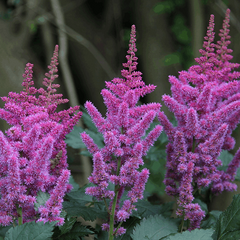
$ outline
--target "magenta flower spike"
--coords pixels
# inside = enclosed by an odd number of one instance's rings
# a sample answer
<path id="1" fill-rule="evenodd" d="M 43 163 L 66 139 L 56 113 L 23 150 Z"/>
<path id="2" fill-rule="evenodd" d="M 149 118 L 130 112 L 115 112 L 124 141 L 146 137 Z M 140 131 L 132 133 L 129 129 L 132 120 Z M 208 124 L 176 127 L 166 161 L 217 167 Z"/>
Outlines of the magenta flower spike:
<path id="1" fill-rule="evenodd" d="M 198 64 L 190 67 L 188 71 L 181 71 L 178 78 L 171 76 L 169 78 L 171 85 L 172 96 L 164 95 L 163 100 L 168 108 L 173 112 L 178 122 L 178 126 L 174 128 L 163 112 L 158 113 L 158 117 L 160 122 L 163 126 L 169 140 L 167 148 L 167 171 L 165 177 L 166 190 L 167 194 L 178 198 L 178 207 L 177 214 L 190 222 L 189 230 L 192 230 L 200 227 L 201 222 L 205 215 L 203 211 L 197 203 L 193 203 L 195 192 L 203 187 L 210 187 L 213 193 L 220 193 L 225 190 L 230 191 L 236 190 L 236 185 L 232 182 L 240 163 L 239 150 L 235 155 L 226 172 L 218 170 L 222 163 L 219 157 L 222 150 L 230 150 L 234 148 L 235 141 L 231 136 L 232 132 L 236 127 L 240 119 L 240 81 L 235 80 L 240 77 L 240 72 L 232 71 L 240 66 L 239 64 L 229 62 L 233 57 L 229 54 L 233 51 L 227 48 L 230 43 L 229 28 L 230 10 L 228 9 L 223 23 L 223 27 L 220 31 L 220 40 L 214 43 L 214 16 L 211 15 L 208 28 L 203 47 L 200 51 L 202 56 L 195 59 Z"/>
<path id="2" fill-rule="evenodd" d="M 75 113 L 79 108 L 78 106 L 58 112 L 56 112 L 56 108 L 60 104 L 68 102 L 68 99 L 62 99 L 62 94 L 55 94 L 56 90 L 60 85 L 52 83 L 57 78 L 58 52 L 58 46 L 56 46 L 52 60 L 49 67 L 49 71 L 43 81 L 46 90 L 42 88 L 39 89 L 33 88 L 32 73 L 33 64 L 27 62 L 23 79 L 23 90 L 19 93 L 9 92 L 8 97 L 1 98 L 5 103 L 4 108 L 0 108 L 0 118 L 4 119 L 11 127 L 7 130 L 5 136 L 0 130 L 0 192 L 1 196 L 0 203 L 0 225 L 7 226 L 17 219 L 19 225 L 25 222 L 34 221 L 60 221 L 56 224 L 63 225 L 64 219 L 60 215 L 64 195 L 71 190 L 71 186 L 68 182 L 70 174 L 67 162 L 65 135 L 71 131 L 81 116 L 81 112 Z M 33 207 L 39 190 L 50 194 L 49 200 L 37 210 Z"/>
<path id="3" fill-rule="evenodd" d="M 145 139 L 143 137 L 156 115 L 159 111 L 161 106 L 159 103 L 152 103 L 139 106 L 136 105 L 140 97 L 145 95 L 151 92 L 155 89 L 155 85 L 147 85 L 142 81 L 141 72 L 136 70 L 137 62 L 137 57 L 135 56 L 136 48 L 136 32 L 134 24 L 131 30 L 129 48 L 127 57 L 127 63 L 122 64 L 126 69 L 122 70 L 122 78 L 115 78 L 110 82 L 106 82 L 106 88 L 101 91 L 107 110 L 106 118 L 103 117 L 91 102 L 87 101 L 85 106 L 99 132 L 103 134 L 105 146 L 100 150 L 90 137 L 85 133 L 81 134 L 82 138 L 88 149 L 93 155 L 93 172 L 88 180 L 97 186 L 87 188 L 86 193 L 105 201 L 106 198 L 110 198 L 111 202 L 109 208 L 109 222 L 102 225 L 103 230 L 109 231 L 109 239 L 113 239 L 113 235 L 119 235 L 124 234 L 126 230 L 122 227 L 120 227 L 121 223 L 127 220 L 135 209 L 134 203 L 143 198 L 143 194 L 149 174 L 149 170 L 145 169 L 139 171 L 138 169 L 143 163 L 142 157 L 147 154 L 147 152 L 154 142 L 159 136 L 163 128 L 159 124 L 151 131 Z M 126 191 L 128 199 L 126 199 L 120 208 L 121 196 Z M 108 188 L 109 183 L 115 184 L 115 190 L 109 190 Z M 118 227 L 114 228 L 117 223 Z"/>

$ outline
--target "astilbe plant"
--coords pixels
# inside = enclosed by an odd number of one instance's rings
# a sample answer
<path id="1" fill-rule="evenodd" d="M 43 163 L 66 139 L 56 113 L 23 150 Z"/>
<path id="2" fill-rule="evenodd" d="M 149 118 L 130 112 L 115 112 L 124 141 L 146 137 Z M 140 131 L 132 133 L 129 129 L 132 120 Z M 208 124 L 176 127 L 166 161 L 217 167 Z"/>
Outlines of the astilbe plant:
<path id="1" fill-rule="evenodd" d="M 124 234 L 126 230 L 121 226 L 122 222 L 126 221 L 135 209 L 134 203 L 143 198 L 143 194 L 149 174 L 149 170 L 145 168 L 140 171 L 138 169 L 143 163 L 142 157 L 145 156 L 148 150 L 159 136 L 163 128 L 159 124 L 144 138 L 145 132 L 149 127 L 151 122 L 153 121 L 161 106 L 159 103 L 155 103 L 136 105 L 141 97 L 154 90 L 155 86 L 151 85 L 147 85 L 142 81 L 141 72 L 136 71 L 137 59 L 135 52 L 137 51 L 136 46 L 135 26 L 133 25 L 131 31 L 131 35 L 127 57 L 127 62 L 122 65 L 127 69 L 121 70 L 122 78 L 115 78 L 110 82 L 106 82 L 107 89 L 100 91 L 107 109 L 106 118 L 104 118 L 92 103 L 87 101 L 85 106 L 99 132 L 103 134 L 105 146 L 100 150 L 87 133 L 82 133 L 81 136 L 89 151 L 93 156 L 93 171 L 88 180 L 96 186 L 86 188 L 86 193 L 96 197 L 98 199 L 104 200 L 107 206 L 106 199 L 111 199 L 110 205 L 107 208 L 109 212 L 109 222 L 102 225 L 103 230 L 109 231 L 109 239 L 113 239 L 114 235 L 119 235 Z M 128 191 L 126 200 L 121 204 L 121 198 L 125 191 Z M 107 188 L 111 182 L 114 186 L 114 191 Z M 115 223 L 119 225 L 114 229 Z"/>
<path id="2" fill-rule="evenodd" d="M 225 172 L 218 169 L 222 164 L 219 156 L 222 150 L 230 150 L 234 148 L 235 141 L 231 134 L 236 127 L 240 119 L 240 81 L 235 80 L 240 76 L 239 72 L 233 71 L 234 68 L 238 68 L 239 64 L 229 62 L 233 57 L 229 54 L 233 51 L 227 48 L 230 43 L 229 26 L 230 10 L 228 9 L 223 23 L 223 27 L 220 31 L 220 40 L 214 43 L 214 15 L 211 15 L 208 28 L 203 47 L 200 51 L 202 56 L 195 59 L 198 64 L 190 67 L 188 71 L 181 71 L 178 78 L 171 76 L 169 78 L 171 85 L 172 96 L 164 95 L 162 99 L 171 112 L 173 112 L 178 123 L 176 127 L 172 125 L 163 112 L 158 113 L 158 117 L 166 132 L 169 140 L 167 147 L 167 162 L 166 166 L 167 170 L 164 181 L 167 194 L 177 197 L 177 215 L 182 216 L 183 220 L 190 220 L 189 230 L 199 228 L 201 221 L 205 215 L 198 203 L 193 203 L 195 193 L 208 186 L 213 193 L 220 193 L 225 190 L 230 191 L 236 190 L 237 186 L 233 182 L 240 160 L 240 149 L 236 154 Z"/>
<path id="3" fill-rule="evenodd" d="M 0 130 L 0 192 L 1 196 L 0 203 L 0 225 L 6 226 L 14 223 L 17 218 L 20 226 L 23 222 L 35 221 L 41 221 L 45 222 L 58 221 L 57 225 L 62 225 L 65 219 L 60 216 L 64 194 L 71 190 L 71 185 L 68 183 L 70 174 L 68 168 L 66 150 L 65 137 L 73 128 L 81 116 L 81 112 L 75 113 L 80 108 L 77 106 L 56 113 L 56 109 L 59 104 L 68 102 L 68 99 L 62 99 L 62 94 L 55 94 L 56 90 L 60 85 L 52 83 L 57 78 L 58 52 L 58 46 L 56 46 L 52 60 L 48 72 L 43 80 L 43 84 L 46 88 L 46 91 L 42 88 L 38 89 L 33 86 L 32 75 L 33 64 L 27 63 L 23 77 L 24 79 L 22 85 L 24 89 L 19 93 L 9 92 L 8 97 L 1 98 L 5 103 L 4 108 L 0 109 L 0 118 L 4 119 L 11 127 L 7 130 L 5 135 Z M 38 209 L 34 208 L 36 197 L 39 191 L 45 192 L 51 195 L 44 205 L 40 206 Z"/>

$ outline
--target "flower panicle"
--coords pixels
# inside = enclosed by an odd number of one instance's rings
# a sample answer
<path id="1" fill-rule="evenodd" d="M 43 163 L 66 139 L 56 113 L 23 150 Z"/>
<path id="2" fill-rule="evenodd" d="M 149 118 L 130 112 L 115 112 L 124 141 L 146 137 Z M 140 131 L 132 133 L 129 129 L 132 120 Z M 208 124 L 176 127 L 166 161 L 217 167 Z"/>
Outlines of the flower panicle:
<path id="1" fill-rule="evenodd" d="M 82 138 L 88 149 L 93 155 L 93 171 L 88 180 L 96 185 L 86 189 L 86 193 L 94 196 L 102 200 L 106 198 L 112 199 L 109 207 L 111 212 L 114 211 L 112 218 L 110 215 L 110 222 L 102 225 L 102 228 L 107 231 L 116 231 L 116 229 L 111 225 L 126 221 L 135 209 L 134 203 L 143 198 L 143 193 L 149 174 L 147 169 L 138 170 L 143 163 L 143 157 L 159 136 L 163 128 L 159 124 L 146 136 L 146 131 L 159 111 L 161 106 L 159 103 L 154 103 L 137 106 L 140 97 L 154 90 L 156 86 L 150 85 L 146 86 L 142 79 L 141 74 L 137 69 L 137 58 L 135 54 L 137 50 L 136 45 L 136 29 L 133 24 L 131 31 L 127 60 L 123 65 L 125 69 L 121 71 L 123 79 L 119 78 L 115 78 L 110 82 L 106 82 L 106 88 L 101 91 L 105 104 L 107 108 L 107 113 L 105 118 L 101 115 L 94 105 L 87 100 L 85 106 L 87 110 L 98 130 L 103 135 L 105 146 L 99 149 L 89 135 L 85 133 L 81 134 Z M 126 190 L 128 199 L 124 201 L 123 205 L 120 204 L 122 195 Z M 115 191 L 111 191 L 107 189 L 109 183 L 115 184 Z M 125 229 L 120 227 L 115 234 L 120 235 L 124 233 Z"/>
<path id="2" fill-rule="evenodd" d="M 19 212 L 18 208 L 22 208 L 22 217 L 23 222 L 31 221 L 35 220 L 40 221 L 55 221 L 60 220 L 59 225 L 64 224 L 64 219 L 59 216 L 62 208 L 63 195 L 72 188 L 68 182 L 69 178 L 66 150 L 65 135 L 71 131 L 81 116 L 81 112 L 76 112 L 79 108 L 78 106 L 58 112 L 56 112 L 57 105 L 66 101 L 63 99 L 61 94 L 55 94 L 55 88 L 60 86 L 52 82 L 57 78 L 58 52 L 58 46 L 56 46 L 47 77 L 43 80 L 43 84 L 47 89 L 42 88 L 38 89 L 33 86 L 33 64 L 27 62 L 23 79 L 23 90 L 19 93 L 10 92 L 7 97 L 1 97 L 5 103 L 4 108 L 0 108 L 0 117 L 12 125 L 6 132 L 6 137 L 0 130 L 0 174 L 1 178 L 0 183 L 1 204 L 0 215 L 6 217 L 0 217 L 0 224 L 6 226 L 11 224 L 14 218 L 18 217 Z M 47 192 L 51 195 L 49 201 L 37 210 L 33 206 L 39 191 Z"/>
<path id="3" fill-rule="evenodd" d="M 220 31 L 220 40 L 214 43 L 214 16 L 211 14 L 206 37 L 204 38 L 203 49 L 199 50 L 202 56 L 195 59 L 198 64 L 190 67 L 188 71 L 183 71 L 179 73 L 179 79 L 170 75 L 169 80 L 171 84 L 172 96 L 163 95 L 163 100 L 167 106 L 174 114 L 178 123 L 174 128 L 163 112 L 158 112 L 158 118 L 167 134 L 169 141 L 167 148 L 167 161 L 166 165 L 167 169 L 164 182 L 166 185 L 166 192 L 170 195 L 179 197 L 179 203 L 178 214 L 190 221 L 190 225 L 189 229 L 199 228 L 201 221 L 204 217 L 204 213 L 197 203 L 192 203 L 194 197 L 193 192 L 198 189 L 209 186 L 214 193 L 220 193 L 225 190 L 232 191 L 236 189 L 236 185 L 232 182 L 236 173 L 236 169 L 239 165 L 238 152 L 230 164 L 226 172 L 217 169 L 222 163 L 218 158 L 222 150 L 230 150 L 234 148 L 235 141 L 231 136 L 232 132 L 236 127 L 240 119 L 239 102 L 240 84 L 236 79 L 240 76 L 239 72 L 231 72 L 240 65 L 229 62 L 233 57 L 229 54 L 233 51 L 227 47 L 230 43 L 229 28 L 230 10 L 228 9 L 223 23 L 223 27 Z M 191 188 L 195 185 L 195 189 Z"/>

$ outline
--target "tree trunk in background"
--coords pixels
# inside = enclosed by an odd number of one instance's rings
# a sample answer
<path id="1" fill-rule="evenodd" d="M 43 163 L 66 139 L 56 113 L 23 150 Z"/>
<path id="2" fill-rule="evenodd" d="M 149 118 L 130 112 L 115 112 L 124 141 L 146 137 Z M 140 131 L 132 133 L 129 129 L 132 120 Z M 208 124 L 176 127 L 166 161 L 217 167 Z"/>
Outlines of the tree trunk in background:
<path id="1" fill-rule="evenodd" d="M 88 99 L 93 102 L 96 107 L 103 113 L 105 114 L 106 109 L 101 95 L 100 94 L 101 90 L 105 87 L 105 81 L 110 81 L 109 77 L 106 72 L 99 63 L 89 50 L 78 42 L 70 38 L 69 39 L 69 44 L 70 64 L 72 67 L 74 75 L 78 77 L 75 82 L 78 89 L 81 89 L 81 93 L 85 96 L 78 96 L 82 99 Z M 85 4 L 82 4 L 81 7 L 77 8 L 65 13 L 65 18 L 66 24 L 74 30 L 79 33 L 94 45 L 98 50 L 104 56 L 106 60 L 113 69 L 116 64 L 116 55 L 117 51 L 116 46 L 114 39 L 109 34 L 104 31 L 104 26 L 101 26 L 101 21 L 97 20 L 95 16 L 91 14 Z M 80 102 L 82 106 L 85 102 Z M 64 4 L 69 1 L 64 1 L 63 0 Z"/>
<path id="2" fill-rule="evenodd" d="M 139 60 L 142 64 L 143 76 L 143 80 L 148 84 L 152 84 L 157 85 L 157 87 L 154 92 L 153 92 L 147 96 L 147 102 L 161 102 L 162 106 L 161 110 L 167 113 L 168 111 L 161 99 L 164 93 L 170 93 L 170 85 L 168 81 L 168 76 L 173 75 L 177 76 L 178 72 L 181 68 L 180 64 L 173 64 L 165 67 L 163 59 L 166 55 L 171 54 L 175 52 L 173 41 L 171 37 L 170 30 L 166 18 L 166 14 L 157 14 L 153 12 L 154 6 L 160 1 L 156 0 L 147 1 L 145 0 L 135 0 L 136 12 L 136 28 L 138 35 L 137 43 L 138 41 L 140 43 L 141 49 L 139 49 L 140 54 Z"/>
<path id="3" fill-rule="evenodd" d="M 28 43 L 31 41 L 32 34 L 30 32 L 29 20 L 31 19 L 31 12 L 30 15 L 28 9 L 21 8 L 25 13 L 23 17 L 21 12 L 15 17 L 8 20 L 0 20 L 0 27 L 1 31 L 0 38 L 0 82 L 1 80 L 0 96 L 7 96 L 10 91 L 16 92 L 20 92 L 22 89 L 22 75 L 24 72 L 25 64 L 28 62 L 34 63 L 34 78 L 39 77 L 39 72 L 43 74 L 43 70 L 40 65 L 39 61 L 37 57 L 31 50 Z M 5 130 L 9 127 L 5 121 L 0 120 L 0 126 L 1 130 Z M 4 14 L 7 10 L 4 5 L 0 1 L 0 12 Z M 3 107 L 4 102 L 0 101 L 0 107 Z M 38 7 L 31 2 L 33 8 Z M 39 4 L 42 1 L 38 1 Z"/>
<path id="4" fill-rule="evenodd" d="M 192 46 L 194 59 L 195 58 L 200 56 L 199 49 L 201 49 L 203 44 L 204 39 L 205 21 L 204 22 L 203 6 L 201 2 L 201 0 L 188 0 L 190 8 L 191 23 L 192 41 Z"/>

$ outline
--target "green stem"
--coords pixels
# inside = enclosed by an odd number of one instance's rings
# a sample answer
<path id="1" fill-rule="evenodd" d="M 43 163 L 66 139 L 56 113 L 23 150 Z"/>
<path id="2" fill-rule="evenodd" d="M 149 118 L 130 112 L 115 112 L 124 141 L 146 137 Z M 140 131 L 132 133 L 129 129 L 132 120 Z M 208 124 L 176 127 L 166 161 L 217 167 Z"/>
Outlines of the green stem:
<path id="1" fill-rule="evenodd" d="M 103 198 L 105 205 L 107 211 L 110 216 L 111 212 L 109 211 L 107 203 L 105 198 Z"/>
<path id="2" fill-rule="evenodd" d="M 117 201 L 118 194 L 119 190 L 119 187 L 115 185 L 115 186 L 114 190 L 115 194 L 113 201 L 112 206 L 110 217 L 109 228 L 109 240 L 114 240 L 114 222 L 115 212 Z M 117 172 L 117 176 L 119 175 L 121 163 L 121 158 L 119 158 L 118 161 Z"/>
<path id="3" fill-rule="evenodd" d="M 22 225 L 23 223 L 22 210 L 22 208 L 21 207 L 17 207 L 18 219 L 18 225 Z"/>
<path id="4" fill-rule="evenodd" d="M 121 226 L 123 222 L 120 222 L 113 234 L 116 234 L 117 231 Z"/>
<path id="5" fill-rule="evenodd" d="M 114 236 L 113 234 L 114 228 L 114 224 L 115 210 L 117 201 L 118 191 L 116 191 L 116 185 L 115 187 L 115 196 L 113 200 L 112 207 L 111 216 L 110 214 L 109 230 L 109 240 L 114 240 Z"/>
<path id="6" fill-rule="evenodd" d="M 197 142 L 196 142 L 195 138 L 193 138 L 192 151 L 194 154 L 195 149 L 197 146 Z"/>
<path id="7" fill-rule="evenodd" d="M 182 233 L 184 224 L 184 215 L 186 214 L 183 214 L 181 224 L 179 226 L 179 232 Z"/>

